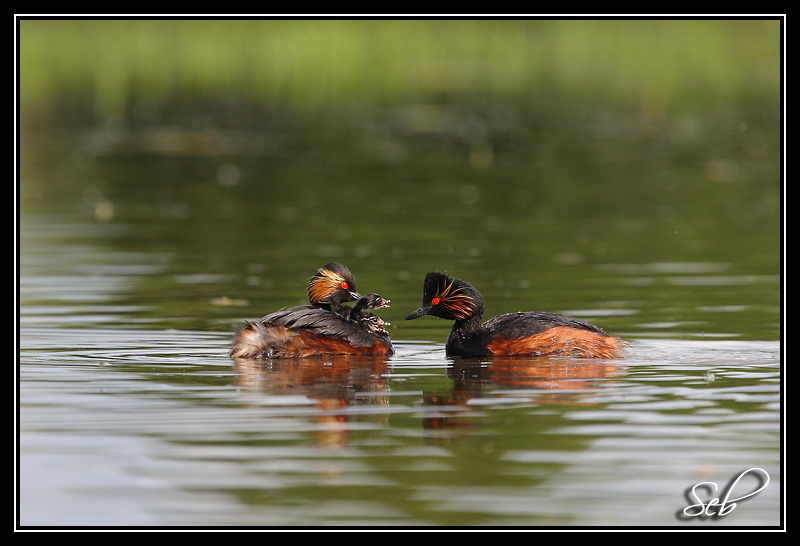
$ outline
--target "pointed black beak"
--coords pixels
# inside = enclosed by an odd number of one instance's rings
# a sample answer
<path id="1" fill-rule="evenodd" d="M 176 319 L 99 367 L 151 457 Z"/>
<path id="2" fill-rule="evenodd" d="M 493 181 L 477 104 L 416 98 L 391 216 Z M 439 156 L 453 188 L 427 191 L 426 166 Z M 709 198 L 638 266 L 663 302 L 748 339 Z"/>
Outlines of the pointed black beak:
<path id="1" fill-rule="evenodd" d="M 417 318 L 428 314 L 428 309 L 430 308 L 423 306 L 421 306 L 421 307 L 409 314 L 405 317 L 405 320 L 409 320 Z"/>
<path id="2" fill-rule="evenodd" d="M 350 299 L 344 301 L 356 301 L 360 299 L 361 299 L 362 296 L 359 293 L 351 291 L 349 293 Z"/>

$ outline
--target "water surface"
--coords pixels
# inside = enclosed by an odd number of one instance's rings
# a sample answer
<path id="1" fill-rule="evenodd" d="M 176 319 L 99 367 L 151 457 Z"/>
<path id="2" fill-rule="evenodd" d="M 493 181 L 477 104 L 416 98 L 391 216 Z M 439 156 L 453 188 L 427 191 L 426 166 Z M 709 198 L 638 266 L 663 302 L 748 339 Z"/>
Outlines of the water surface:
<path id="1" fill-rule="evenodd" d="M 777 342 L 687 341 L 634 341 L 630 356 L 619 361 L 518 360 L 446 360 L 441 344 L 400 342 L 392 359 L 325 358 L 288 361 L 230 363 L 224 353 L 229 339 L 224 335 L 189 331 L 46 329 L 22 330 L 20 508 L 22 525 L 334 526 L 338 525 L 693 526 L 722 525 L 772 526 L 780 524 L 780 348 Z M 690 486 L 710 480 L 723 485 L 754 466 L 769 473 L 770 485 L 723 519 L 680 520 L 676 515 L 691 504 L 684 495 Z M 754 491 L 759 483 L 743 479 L 738 491 Z"/>
<path id="2" fill-rule="evenodd" d="M 21 147 L 19 242 L 19 524 L 26 526 L 713 526 L 776 526 L 782 523 L 780 174 L 776 130 L 747 116 L 730 113 L 697 121 L 675 120 L 658 130 L 621 118 L 549 117 L 499 108 L 491 112 L 439 112 L 437 128 L 422 127 L 406 109 L 366 120 L 342 115 L 332 120 L 265 124 L 257 130 L 96 127 L 26 134 Z M 355 273 L 361 293 L 376 291 L 393 302 L 381 315 L 388 322 L 397 353 L 388 359 L 328 358 L 270 362 L 232 361 L 226 356 L 232 332 L 245 321 L 303 301 L 306 278 L 327 261 L 342 261 Z M 421 301 L 422 279 L 429 270 L 447 271 L 476 285 L 487 299 L 487 316 L 519 310 L 562 311 L 595 323 L 632 343 L 626 358 L 609 361 L 546 359 L 447 359 L 443 346 L 450 324 L 438 319 L 401 320 Z M 751 467 L 767 472 L 770 483 L 723 518 L 680 517 L 695 483 L 715 482 L 721 490 Z M 759 487 L 751 473 L 735 487 L 743 493 Z"/>

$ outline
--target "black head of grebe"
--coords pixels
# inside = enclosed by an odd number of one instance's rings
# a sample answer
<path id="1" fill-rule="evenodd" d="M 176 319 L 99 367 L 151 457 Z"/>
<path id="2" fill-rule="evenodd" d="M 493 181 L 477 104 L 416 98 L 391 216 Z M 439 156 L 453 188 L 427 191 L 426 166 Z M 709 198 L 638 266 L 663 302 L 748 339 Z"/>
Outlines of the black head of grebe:
<path id="1" fill-rule="evenodd" d="M 362 297 L 358 293 L 355 278 L 346 266 L 336 263 L 328 263 L 321 268 L 309 279 L 306 290 L 308 298 L 312 306 L 328 309 L 338 312 L 341 310 L 343 302 L 355 301 Z"/>

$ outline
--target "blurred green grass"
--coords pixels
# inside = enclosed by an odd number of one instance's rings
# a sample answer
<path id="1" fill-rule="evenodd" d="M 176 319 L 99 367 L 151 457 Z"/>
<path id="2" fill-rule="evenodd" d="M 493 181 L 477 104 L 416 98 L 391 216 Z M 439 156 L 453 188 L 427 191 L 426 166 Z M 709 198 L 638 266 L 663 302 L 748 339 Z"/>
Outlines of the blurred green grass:
<path id="1" fill-rule="evenodd" d="M 380 105 L 457 99 L 507 101 L 568 107 L 577 103 L 616 109 L 650 108 L 696 112 L 721 104 L 760 101 L 778 104 L 781 81 L 781 24 L 779 20 L 232 20 L 57 20 L 19 19 L 19 97 L 22 116 L 52 113 L 67 102 L 89 112 L 96 119 L 125 116 L 142 100 L 159 108 L 211 101 L 237 100 L 265 108 L 311 109 L 356 103 Z"/>

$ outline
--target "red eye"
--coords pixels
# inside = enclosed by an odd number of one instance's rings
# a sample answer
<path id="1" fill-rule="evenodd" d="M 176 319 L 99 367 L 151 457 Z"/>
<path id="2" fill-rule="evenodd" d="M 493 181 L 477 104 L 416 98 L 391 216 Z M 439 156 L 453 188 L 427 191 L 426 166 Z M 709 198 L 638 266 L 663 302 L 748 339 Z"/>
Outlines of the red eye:
<path id="1" fill-rule="evenodd" d="M 439 298 L 434 297 L 432 300 L 432 304 L 434 305 L 438 305 L 440 301 Z"/>
<path id="2" fill-rule="evenodd" d="M 344 280 L 341 284 L 341 286 L 343 289 L 347 289 L 348 287 L 348 283 L 345 281 Z"/>

